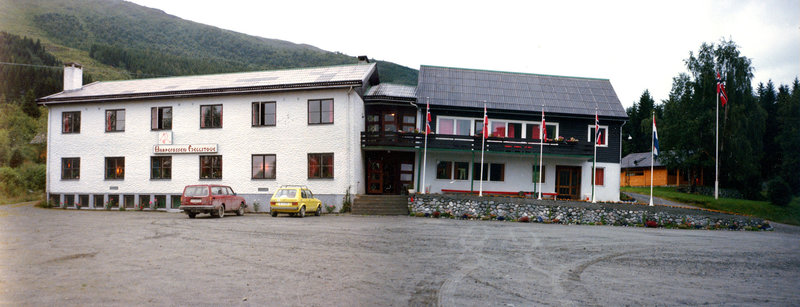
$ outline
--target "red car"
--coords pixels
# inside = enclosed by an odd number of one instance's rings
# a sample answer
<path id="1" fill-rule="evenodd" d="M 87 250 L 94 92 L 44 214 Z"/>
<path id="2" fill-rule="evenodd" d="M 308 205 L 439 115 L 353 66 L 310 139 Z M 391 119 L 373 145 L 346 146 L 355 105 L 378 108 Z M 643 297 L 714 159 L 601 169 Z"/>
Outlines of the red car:
<path id="1" fill-rule="evenodd" d="M 209 213 L 213 217 L 222 218 L 226 212 L 234 212 L 239 216 L 243 215 L 246 207 L 246 203 L 244 199 L 236 194 L 231 187 L 222 185 L 190 185 L 185 187 L 181 199 L 181 206 L 178 208 L 182 210 L 191 218 L 195 218 L 198 213 Z"/>

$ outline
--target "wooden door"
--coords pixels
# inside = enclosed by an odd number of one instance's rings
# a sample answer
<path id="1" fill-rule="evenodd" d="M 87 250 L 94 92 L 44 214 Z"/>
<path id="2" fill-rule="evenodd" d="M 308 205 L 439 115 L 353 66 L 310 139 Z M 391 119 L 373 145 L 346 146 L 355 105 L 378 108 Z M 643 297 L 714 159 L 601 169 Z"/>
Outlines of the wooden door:
<path id="1" fill-rule="evenodd" d="M 383 158 L 376 155 L 368 155 L 367 162 L 367 194 L 381 194 L 383 189 Z"/>
<path id="2" fill-rule="evenodd" d="M 558 194 L 559 198 L 579 199 L 580 187 L 580 167 L 572 166 L 556 166 L 556 191 Z"/>

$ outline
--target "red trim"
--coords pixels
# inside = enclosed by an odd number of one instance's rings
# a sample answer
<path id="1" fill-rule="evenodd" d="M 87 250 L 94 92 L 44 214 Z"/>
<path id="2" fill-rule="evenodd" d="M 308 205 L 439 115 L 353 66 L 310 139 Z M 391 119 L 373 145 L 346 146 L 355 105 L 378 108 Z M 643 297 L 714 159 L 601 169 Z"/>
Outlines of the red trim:
<path id="1" fill-rule="evenodd" d="M 478 194 L 479 192 L 477 191 L 461 190 L 445 189 L 440 190 L 444 193 L 463 193 Z M 519 192 L 494 191 L 483 191 L 484 194 L 507 195 L 519 195 Z M 553 196 L 558 196 L 558 193 L 548 193 L 542 192 L 542 195 Z M 538 193 L 532 192 L 523 192 L 523 194 L 528 195 L 533 195 Z"/>

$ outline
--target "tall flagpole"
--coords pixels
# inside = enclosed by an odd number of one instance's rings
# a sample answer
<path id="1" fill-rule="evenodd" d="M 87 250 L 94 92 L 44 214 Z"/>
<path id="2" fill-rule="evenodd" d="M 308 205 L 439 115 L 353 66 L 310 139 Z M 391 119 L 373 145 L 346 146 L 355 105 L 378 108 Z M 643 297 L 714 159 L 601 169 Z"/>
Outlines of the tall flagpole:
<path id="1" fill-rule="evenodd" d="M 423 163 L 422 184 L 422 189 L 421 193 L 426 194 L 425 178 L 426 174 L 427 151 L 427 142 L 429 130 L 429 120 L 430 114 L 429 97 L 426 97 L 427 107 L 425 132 L 424 145 Z"/>
<path id="2" fill-rule="evenodd" d="M 544 113 L 544 105 L 542 105 L 542 118 L 540 128 L 540 134 L 539 132 L 540 140 L 540 146 L 539 167 L 539 171 L 538 194 L 538 200 L 542 200 L 542 176 L 543 170 L 542 172 L 542 167 L 543 159 L 542 161 L 543 153 L 543 145 L 544 141 L 543 130 L 545 124 Z"/>
<path id="3" fill-rule="evenodd" d="M 650 192 L 649 206 L 653 206 L 653 173 L 655 161 L 654 160 L 654 153 L 655 143 L 654 145 L 655 137 L 655 125 L 654 110 L 653 112 L 653 120 L 651 136 L 651 161 Z"/>
<path id="4" fill-rule="evenodd" d="M 488 122 L 487 124 L 488 118 L 486 108 L 486 103 L 484 100 L 484 125 L 482 139 L 481 159 L 480 168 L 481 170 L 480 175 L 479 192 L 479 196 L 482 196 L 482 188 L 484 169 L 484 154 L 486 135 L 487 137 Z"/>
<path id="5" fill-rule="evenodd" d="M 594 137 L 595 136 L 593 140 L 594 149 L 593 160 L 592 159 L 593 164 L 592 171 L 593 171 L 592 176 L 593 180 L 592 185 L 592 197 L 591 199 L 592 203 L 596 203 L 595 193 L 596 177 L 596 153 L 598 138 L 599 127 L 598 118 L 597 107 L 596 110 L 595 133 Z"/>
<path id="6" fill-rule="evenodd" d="M 719 149 L 718 145 L 719 141 L 719 98 L 719 91 L 720 87 L 719 86 L 720 78 L 718 73 L 718 77 L 716 90 L 716 126 L 715 155 L 715 188 L 714 195 L 715 199 L 718 199 L 719 177 L 719 168 L 718 161 Z"/>

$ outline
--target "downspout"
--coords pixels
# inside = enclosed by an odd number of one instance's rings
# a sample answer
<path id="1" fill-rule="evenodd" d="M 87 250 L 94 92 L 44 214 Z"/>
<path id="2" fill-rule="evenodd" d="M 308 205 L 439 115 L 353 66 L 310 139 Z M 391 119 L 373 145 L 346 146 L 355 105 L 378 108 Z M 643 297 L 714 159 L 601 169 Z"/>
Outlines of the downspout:
<path id="1" fill-rule="evenodd" d="M 351 141 L 351 142 L 347 148 L 347 156 L 348 166 L 347 177 L 350 181 L 349 185 L 353 185 L 355 178 L 352 177 L 353 160 L 352 153 L 352 147 L 353 145 L 351 137 L 352 130 L 355 129 L 354 123 L 351 120 L 351 113 L 353 112 L 352 108 L 351 95 L 353 89 L 352 85 L 347 91 L 347 101 L 348 99 L 347 108 L 348 109 L 347 116 L 347 122 L 349 126 L 346 133 L 346 140 Z M 357 194 L 357 186 L 354 192 Z M 360 139 L 359 142 L 360 145 Z"/>
<path id="2" fill-rule="evenodd" d="M 625 122 L 624 120 L 622 124 L 620 127 L 620 143 L 619 158 L 619 162 L 621 165 L 622 153 L 622 144 L 623 128 L 626 123 L 627 123 L 627 119 Z"/>
<path id="3" fill-rule="evenodd" d="M 52 113 L 50 108 L 48 106 L 47 110 L 48 114 L 47 124 L 47 128 L 46 151 L 47 151 L 46 156 L 46 178 L 45 201 L 49 203 L 50 200 L 49 197 L 51 189 L 50 190 L 51 179 L 50 181 L 51 171 L 51 162 L 52 162 L 50 158 L 52 153 L 50 148 L 51 144 L 51 119 Z"/>

